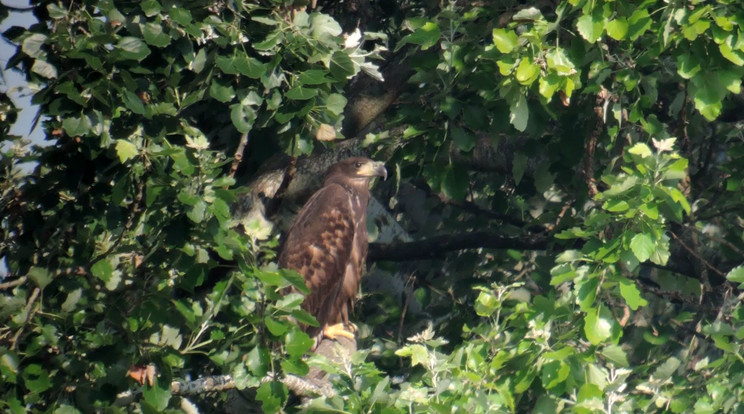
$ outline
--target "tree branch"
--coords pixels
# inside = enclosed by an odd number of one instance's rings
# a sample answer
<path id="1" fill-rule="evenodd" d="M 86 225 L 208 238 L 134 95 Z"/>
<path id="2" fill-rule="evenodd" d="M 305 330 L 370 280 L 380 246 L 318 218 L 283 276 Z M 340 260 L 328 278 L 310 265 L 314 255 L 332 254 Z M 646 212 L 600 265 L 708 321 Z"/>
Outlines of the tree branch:
<path id="1" fill-rule="evenodd" d="M 548 238 L 543 236 L 509 237 L 490 232 L 472 232 L 458 235 L 442 235 L 410 242 L 398 242 L 387 244 L 372 243 L 369 247 L 368 261 L 401 261 L 434 259 L 441 258 L 444 253 L 461 250 L 481 248 L 503 249 L 544 250 L 548 244 Z"/>
<path id="2" fill-rule="evenodd" d="M 248 143 L 248 132 L 242 134 L 238 145 L 234 154 L 234 158 L 228 176 L 230 177 L 234 177 L 243 158 L 243 154 L 246 146 Z"/>

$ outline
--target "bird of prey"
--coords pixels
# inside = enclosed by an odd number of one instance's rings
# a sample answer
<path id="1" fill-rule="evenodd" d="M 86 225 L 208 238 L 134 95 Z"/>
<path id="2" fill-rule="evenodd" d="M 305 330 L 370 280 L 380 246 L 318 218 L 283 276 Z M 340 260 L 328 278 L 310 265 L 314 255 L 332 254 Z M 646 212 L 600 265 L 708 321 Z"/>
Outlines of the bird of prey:
<path id="1" fill-rule="evenodd" d="M 302 275 L 310 291 L 303 303 L 303 309 L 313 315 L 319 322 L 319 327 L 303 327 L 315 340 L 317 346 L 323 338 L 335 339 L 341 336 L 353 339 L 357 327 L 349 322 L 349 315 L 358 291 L 368 249 L 366 218 L 367 207 L 370 199 L 369 184 L 372 178 L 378 176 L 386 179 L 387 173 L 383 163 L 360 157 L 352 157 L 336 163 L 328 169 L 321 188 L 315 192 L 299 212 L 289 231 L 279 257 L 280 268 L 293 269 Z"/>

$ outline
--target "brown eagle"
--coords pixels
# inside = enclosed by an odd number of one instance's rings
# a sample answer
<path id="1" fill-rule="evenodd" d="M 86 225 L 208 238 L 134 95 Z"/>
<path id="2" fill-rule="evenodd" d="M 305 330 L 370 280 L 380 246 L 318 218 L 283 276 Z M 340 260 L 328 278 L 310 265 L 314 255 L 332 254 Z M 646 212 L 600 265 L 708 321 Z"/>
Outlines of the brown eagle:
<path id="1" fill-rule="evenodd" d="M 295 270 L 302 275 L 310 291 L 301 306 L 318 320 L 320 328 L 306 327 L 306 331 L 319 343 L 324 336 L 332 340 L 341 335 L 354 340 L 355 326 L 349 322 L 349 314 L 358 291 L 368 249 L 366 218 L 367 207 L 370 199 L 369 184 L 374 176 L 388 177 L 383 163 L 360 157 L 346 159 L 331 166 L 326 173 L 322 188 L 315 192 L 299 212 L 289 231 L 279 258 L 279 267 Z"/>

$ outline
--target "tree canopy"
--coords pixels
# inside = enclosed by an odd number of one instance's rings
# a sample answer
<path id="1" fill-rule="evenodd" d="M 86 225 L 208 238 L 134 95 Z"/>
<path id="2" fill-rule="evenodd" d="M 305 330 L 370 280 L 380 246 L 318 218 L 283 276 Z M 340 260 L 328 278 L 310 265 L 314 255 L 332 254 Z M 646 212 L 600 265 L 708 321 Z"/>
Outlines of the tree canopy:
<path id="1" fill-rule="evenodd" d="M 224 412 L 228 392 L 185 397 L 171 383 L 223 375 L 262 411 L 403 412 L 675 412 L 744 412 L 744 267 L 744 140 L 743 129 L 744 6 L 739 0 L 712 0 L 380 1 L 48 1 L 31 1 L 30 9 L 39 21 L 28 28 L 13 26 L 1 35 L 17 48 L 6 67 L 25 74 L 48 142 L 39 146 L 9 132 L 18 110 L 7 91 L 0 93 L 0 232 L 0 256 L 8 270 L 0 285 L 0 410 L 14 412 L 162 412 L 193 404 L 204 412 Z M 374 186 L 376 212 L 370 221 L 369 276 L 353 318 L 359 327 L 357 352 L 339 363 L 308 354 L 313 342 L 296 324 L 314 322 L 301 308 L 302 294 L 281 295 L 288 285 L 306 291 L 298 274 L 275 267 L 282 230 L 329 163 L 352 153 L 385 161 L 391 178 Z M 282 379 L 305 376 L 311 368 L 328 371 L 333 390 L 299 400 Z M 12 8 L 0 4 L 0 20 L 10 19 Z"/>

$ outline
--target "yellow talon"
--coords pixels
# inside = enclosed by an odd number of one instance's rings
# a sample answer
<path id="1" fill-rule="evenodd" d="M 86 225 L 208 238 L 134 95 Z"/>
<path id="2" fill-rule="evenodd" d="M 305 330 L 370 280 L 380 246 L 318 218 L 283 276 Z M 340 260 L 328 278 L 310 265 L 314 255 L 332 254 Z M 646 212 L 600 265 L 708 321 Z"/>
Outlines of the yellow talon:
<path id="1" fill-rule="evenodd" d="M 346 325 L 342 323 L 337 323 L 339 324 L 325 326 L 323 330 L 323 336 L 330 339 L 334 340 L 341 336 L 348 338 L 355 341 L 355 333 L 357 329 L 356 325 L 349 323 L 351 324 Z"/>

